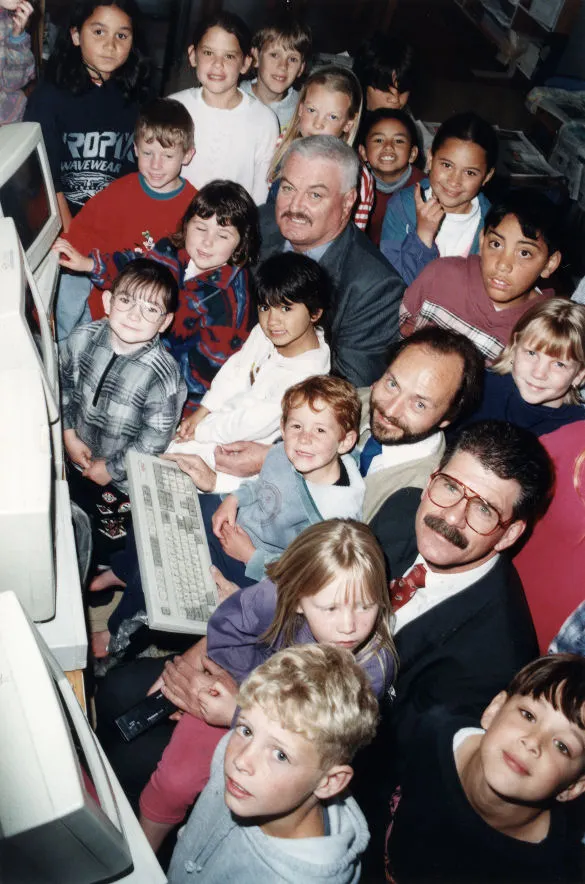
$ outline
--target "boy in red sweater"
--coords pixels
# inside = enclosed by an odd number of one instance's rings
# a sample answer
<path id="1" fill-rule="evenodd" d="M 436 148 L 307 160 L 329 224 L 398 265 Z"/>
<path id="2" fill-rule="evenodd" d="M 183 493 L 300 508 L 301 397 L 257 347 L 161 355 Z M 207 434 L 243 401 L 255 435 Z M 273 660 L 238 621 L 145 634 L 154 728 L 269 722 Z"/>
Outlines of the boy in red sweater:
<path id="1" fill-rule="evenodd" d="M 139 116 L 134 135 L 138 171 L 116 180 L 89 200 L 75 217 L 65 237 L 84 256 L 96 248 L 105 253 L 131 248 L 139 254 L 152 248 L 156 241 L 175 232 L 188 206 L 197 193 L 192 185 L 181 177 L 181 168 L 189 163 L 194 153 L 194 128 L 191 116 L 179 102 L 171 99 L 156 99 L 144 107 Z M 88 278 L 85 290 L 82 285 L 59 291 L 56 309 L 58 340 L 64 340 L 78 323 L 103 318 L 102 290 L 92 288 Z M 84 283 L 86 276 L 79 275 Z"/>

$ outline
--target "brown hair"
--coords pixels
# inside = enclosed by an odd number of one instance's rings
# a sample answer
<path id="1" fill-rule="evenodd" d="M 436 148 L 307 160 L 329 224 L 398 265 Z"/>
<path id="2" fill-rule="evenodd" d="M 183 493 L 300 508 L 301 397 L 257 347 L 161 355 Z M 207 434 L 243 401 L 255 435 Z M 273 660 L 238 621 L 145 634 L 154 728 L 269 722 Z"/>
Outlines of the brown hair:
<path id="1" fill-rule="evenodd" d="M 333 411 L 336 420 L 345 435 L 352 431 L 359 435 L 359 427 L 361 411 L 361 403 L 356 388 L 346 380 L 326 375 L 317 375 L 309 378 L 289 388 L 285 393 L 282 400 L 282 424 L 286 423 L 290 410 L 307 403 L 312 410 L 317 413 L 322 409 L 316 408 L 316 402 L 320 400 Z"/>
<path id="2" fill-rule="evenodd" d="M 255 262 L 258 254 L 260 242 L 258 210 L 248 192 L 240 185 L 232 181 L 219 179 L 210 182 L 200 189 L 189 205 L 182 219 L 179 232 L 170 237 L 174 246 L 179 249 L 184 248 L 187 225 L 196 216 L 206 220 L 215 215 L 219 226 L 234 226 L 240 236 L 240 240 L 227 263 L 231 265 L 240 266 Z"/>
<path id="3" fill-rule="evenodd" d="M 300 106 L 306 99 L 308 89 L 313 85 L 320 85 L 332 92 L 339 92 L 347 96 L 350 101 L 348 115 L 353 121 L 350 131 L 340 137 L 350 146 L 354 143 L 359 127 L 363 101 L 361 87 L 357 78 L 350 69 L 340 66 L 332 65 L 315 70 L 309 75 L 300 92 L 296 108 L 282 141 L 276 150 L 268 176 L 269 181 L 276 177 L 285 153 L 292 142 L 301 136 L 300 129 Z"/>
<path id="4" fill-rule="evenodd" d="M 281 43 L 285 49 L 297 52 L 304 62 L 311 52 L 312 40 L 311 29 L 302 22 L 287 15 L 284 15 L 255 32 L 252 41 L 252 47 L 260 52 L 273 43 Z"/>
<path id="5" fill-rule="evenodd" d="M 585 306 L 563 298 L 552 298 L 534 305 L 523 314 L 514 327 L 508 344 L 491 366 L 492 370 L 501 375 L 511 373 L 515 349 L 521 342 L 530 343 L 535 350 L 541 351 L 552 358 L 575 361 L 585 369 Z M 582 400 L 578 389 L 571 386 L 565 395 L 563 402 L 567 404 L 580 404 Z"/>
<path id="6" fill-rule="evenodd" d="M 178 100 L 167 98 L 157 98 L 141 108 L 135 128 L 134 135 L 135 143 L 140 138 L 147 144 L 157 140 L 162 147 L 166 149 L 179 145 L 187 152 L 194 147 L 194 124 L 191 116 L 184 106 Z"/>
<path id="7" fill-rule="evenodd" d="M 277 586 L 277 602 L 273 622 L 265 633 L 259 637 L 259 642 L 274 645 L 277 640 L 284 646 L 293 644 L 304 616 L 296 611 L 301 598 L 314 595 L 343 574 L 347 578 L 346 592 L 365 599 L 378 605 L 378 614 L 372 635 L 364 647 L 359 650 L 357 659 L 362 661 L 376 654 L 385 675 L 384 655 L 379 652 L 385 650 L 397 659 L 390 628 L 391 608 L 383 553 L 372 532 L 365 524 L 349 519 L 332 519 L 310 526 L 291 543 L 277 562 L 271 563 L 266 567 L 266 574 Z"/>
<path id="8" fill-rule="evenodd" d="M 509 697 L 516 695 L 531 696 L 537 700 L 542 697 L 580 729 L 585 730 L 585 657 L 581 655 L 565 653 L 545 656 L 531 662 L 516 674 L 506 690 Z"/>

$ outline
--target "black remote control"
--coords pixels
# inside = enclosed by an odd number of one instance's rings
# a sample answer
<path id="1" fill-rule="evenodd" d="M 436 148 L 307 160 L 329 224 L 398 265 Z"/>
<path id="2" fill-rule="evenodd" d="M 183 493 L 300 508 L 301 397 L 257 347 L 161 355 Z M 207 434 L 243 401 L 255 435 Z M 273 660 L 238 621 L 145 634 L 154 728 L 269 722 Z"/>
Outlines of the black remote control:
<path id="1" fill-rule="evenodd" d="M 124 739 L 130 742 L 168 716 L 178 708 L 161 693 L 160 689 L 134 706 L 124 714 L 114 720 L 120 730 Z"/>

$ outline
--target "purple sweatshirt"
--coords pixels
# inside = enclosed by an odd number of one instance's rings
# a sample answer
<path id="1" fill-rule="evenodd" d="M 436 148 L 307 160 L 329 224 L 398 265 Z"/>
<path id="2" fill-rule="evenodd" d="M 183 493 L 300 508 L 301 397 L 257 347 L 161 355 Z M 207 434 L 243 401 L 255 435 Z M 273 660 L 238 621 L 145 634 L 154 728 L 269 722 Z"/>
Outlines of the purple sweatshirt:
<path id="1" fill-rule="evenodd" d="M 258 637 L 266 631 L 273 621 L 276 609 L 276 585 L 267 578 L 257 584 L 241 589 L 225 600 L 217 609 L 209 620 L 207 632 L 208 654 L 211 659 L 228 671 L 237 682 L 241 683 L 252 671 L 280 649 L 282 645 L 280 636 L 272 647 L 258 641 Z M 364 653 L 356 655 L 356 659 L 367 674 L 377 697 L 381 699 L 391 688 L 395 667 L 393 657 L 385 650 L 378 650 L 370 654 Z M 314 643 L 315 639 L 307 623 L 303 620 L 295 637 L 295 644 Z"/>

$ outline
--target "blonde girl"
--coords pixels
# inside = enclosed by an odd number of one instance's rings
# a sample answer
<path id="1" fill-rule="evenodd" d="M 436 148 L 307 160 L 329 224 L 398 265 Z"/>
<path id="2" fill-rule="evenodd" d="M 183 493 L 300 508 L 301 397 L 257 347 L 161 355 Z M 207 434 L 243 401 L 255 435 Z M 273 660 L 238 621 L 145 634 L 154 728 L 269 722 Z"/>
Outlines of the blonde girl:
<path id="1" fill-rule="evenodd" d="M 508 344 L 486 373 L 483 399 L 479 410 L 470 419 L 475 420 L 494 418 L 509 421 L 538 435 L 551 433 L 564 425 L 585 419 L 580 389 L 585 381 L 585 306 L 562 298 L 552 298 L 533 305 L 516 323 Z"/>
<path id="2" fill-rule="evenodd" d="M 285 153 L 292 142 L 298 138 L 316 135 L 330 135 L 340 138 L 352 147 L 357 136 L 362 108 L 362 93 L 360 85 L 352 71 L 341 66 L 331 65 L 314 71 L 307 79 L 300 93 L 297 107 L 285 134 L 278 142 L 269 173 L 269 180 L 273 182 L 268 201 L 273 201 L 278 191 L 278 173 Z M 355 212 L 354 220 L 361 230 L 365 228 L 373 204 L 374 184 L 372 175 L 364 164 L 360 179 L 360 200 Z"/>
<path id="3" fill-rule="evenodd" d="M 170 828 L 182 820 L 188 808 L 207 781 L 213 751 L 232 720 L 236 708 L 234 684 L 225 685 L 226 673 L 238 685 L 259 665 L 279 649 L 295 644 L 318 642 L 335 645 L 351 650 L 370 678 L 375 693 L 380 698 L 389 691 L 395 674 L 396 654 L 390 631 L 391 612 L 383 554 L 369 528 L 353 520 L 333 519 L 313 525 L 293 541 L 279 560 L 266 568 L 268 578 L 255 585 L 235 592 L 222 603 L 209 621 L 207 639 L 209 677 L 203 675 L 199 699 L 201 718 L 186 713 L 181 718 L 155 772 L 140 798 L 141 823 L 153 848 L 157 848 Z"/>

